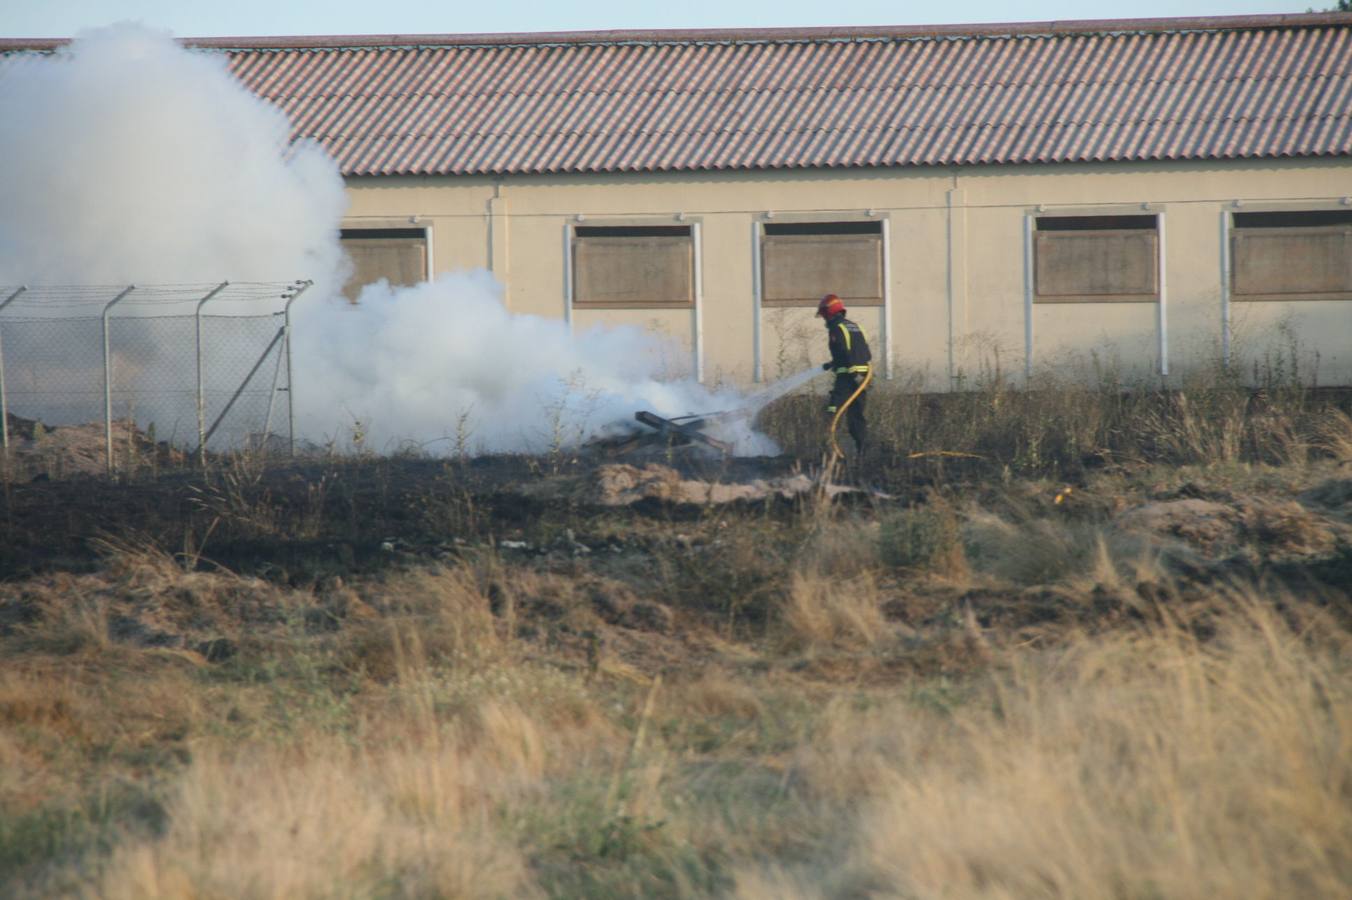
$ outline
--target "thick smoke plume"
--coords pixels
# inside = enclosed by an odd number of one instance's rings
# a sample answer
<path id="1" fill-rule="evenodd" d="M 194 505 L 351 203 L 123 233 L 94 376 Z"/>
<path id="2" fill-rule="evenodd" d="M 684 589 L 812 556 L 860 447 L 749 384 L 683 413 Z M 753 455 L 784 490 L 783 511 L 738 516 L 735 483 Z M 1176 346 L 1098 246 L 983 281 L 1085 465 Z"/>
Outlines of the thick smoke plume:
<path id="1" fill-rule="evenodd" d="M 306 413 L 305 429 L 312 434 L 334 428 L 362 434 L 366 442 L 385 450 L 410 440 L 432 450 L 535 450 L 574 445 L 614 423 L 629 420 L 640 407 L 668 415 L 718 411 L 743 405 L 743 398 L 733 392 L 712 392 L 690 381 L 661 381 L 654 376 L 664 356 L 659 338 L 634 327 L 598 328 L 572 335 L 564 321 L 509 313 L 498 297 L 498 286 L 486 271 L 448 275 L 418 287 L 392 289 L 382 282 L 364 289 L 356 306 L 333 303 L 309 305 L 297 328 L 295 346 L 306 367 L 297 374 L 301 396 L 320 399 L 320 407 Z M 730 425 L 722 435 L 744 453 L 774 453 L 773 443 L 751 431 L 744 421 Z"/>
<path id="2" fill-rule="evenodd" d="M 314 145 L 288 146 L 289 125 L 284 115 L 246 92 L 227 72 L 225 56 L 184 51 L 168 34 L 127 24 L 87 33 L 52 56 L 20 55 L 0 63 L 0 255 L 0 283 L 90 284 L 293 280 L 300 277 L 340 276 L 343 264 L 336 231 L 346 204 L 341 178 L 331 160 Z"/>
<path id="3" fill-rule="evenodd" d="M 434 452 L 461 450 L 531 450 L 573 445 L 643 407 L 670 416 L 741 406 L 745 398 L 655 377 L 663 354 L 657 337 L 630 328 L 598 329 L 573 336 L 562 322 L 508 313 L 486 272 L 458 273 L 408 290 L 370 285 L 353 307 L 336 294 L 348 271 L 337 235 L 346 202 L 338 167 L 315 144 L 291 144 L 285 115 L 249 93 L 229 75 L 224 55 L 183 50 L 169 35 L 129 24 L 85 33 L 54 56 L 22 55 L 0 63 L 0 143 L 7 157 L 0 171 L 0 284 L 107 284 L 311 279 L 317 283 L 294 309 L 295 398 L 300 436 L 320 442 L 361 436 L 366 446 L 385 451 L 411 442 Z M 773 445 L 741 423 L 725 434 L 744 454 L 773 451 Z"/>

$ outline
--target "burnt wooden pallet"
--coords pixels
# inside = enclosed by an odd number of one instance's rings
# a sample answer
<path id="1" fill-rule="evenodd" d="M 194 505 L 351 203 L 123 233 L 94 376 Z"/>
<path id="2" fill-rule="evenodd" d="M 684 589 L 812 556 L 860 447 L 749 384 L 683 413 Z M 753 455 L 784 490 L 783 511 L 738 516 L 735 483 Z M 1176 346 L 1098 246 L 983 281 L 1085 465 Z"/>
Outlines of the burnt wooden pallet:
<path id="1" fill-rule="evenodd" d="M 733 452 L 731 445 L 704 433 L 703 429 L 712 423 L 709 417 L 684 417 L 669 419 L 648 411 L 637 411 L 634 419 L 652 431 L 641 431 L 617 437 L 592 441 L 589 446 L 609 456 L 620 456 L 645 447 L 663 447 L 674 448 L 700 444 L 729 455 Z"/>

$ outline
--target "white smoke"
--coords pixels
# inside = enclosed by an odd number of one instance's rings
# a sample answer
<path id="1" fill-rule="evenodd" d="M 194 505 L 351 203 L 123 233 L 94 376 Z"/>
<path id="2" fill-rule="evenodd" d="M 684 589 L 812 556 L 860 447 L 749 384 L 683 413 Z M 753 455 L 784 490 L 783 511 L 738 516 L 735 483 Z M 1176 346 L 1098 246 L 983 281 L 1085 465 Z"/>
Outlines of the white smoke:
<path id="1" fill-rule="evenodd" d="M 500 288 L 487 272 L 449 274 L 417 287 L 392 289 L 383 282 L 366 287 L 355 306 L 336 303 L 310 304 L 298 318 L 295 341 L 297 357 L 307 361 L 297 375 L 298 398 L 305 397 L 303 427 L 307 434 L 327 433 L 330 438 L 358 432 L 368 445 L 387 450 L 410 441 L 430 450 L 538 450 L 574 445 L 616 423 L 631 421 L 639 408 L 674 416 L 736 409 L 746 401 L 735 391 L 713 392 L 692 381 L 663 381 L 656 377 L 664 356 L 658 337 L 634 327 L 595 328 L 573 335 L 564 321 L 509 313 L 500 300 Z M 742 454 L 775 453 L 774 444 L 741 421 L 720 434 Z"/>
<path id="2" fill-rule="evenodd" d="M 228 73 L 224 55 L 185 52 L 167 33 L 123 24 L 86 33 L 51 56 L 22 55 L 5 60 L 0 78 L 0 283 L 92 284 L 272 280 L 341 276 L 344 263 L 336 232 L 347 203 L 340 175 L 320 147 L 303 143 L 288 147 L 289 124 L 281 112 L 249 94 Z"/>
<path id="3" fill-rule="evenodd" d="M 735 392 L 712 392 L 695 383 L 658 381 L 659 338 L 632 328 L 595 329 L 574 336 L 563 322 L 508 313 L 497 285 L 486 272 L 459 273 L 410 289 L 369 286 L 354 307 L 336 295 L 349 269 L 337 236 L 346 200 L 337 166 L 315 144 L 291 144 L 285 115 L 243 89 L 229 74 L 224 56 L 184 50 L 167 34 L 132 24 L 87 32 L 55 55 L 11 57 L 0 66 L 0 283 L 108 284 L 312 279 L 317 285 L 294 307 L 295 402 L 299 435 L 320 442 L 360 435 L 367 446 L 386 451 L 411 442 L 434 452 L 535 450 L 575 444 L 644 408 L 668 416 L 720 411 L 745 404 Z M 741 453 L 775 452 L 774 444 L 741 422 L 725 434 Z"/>

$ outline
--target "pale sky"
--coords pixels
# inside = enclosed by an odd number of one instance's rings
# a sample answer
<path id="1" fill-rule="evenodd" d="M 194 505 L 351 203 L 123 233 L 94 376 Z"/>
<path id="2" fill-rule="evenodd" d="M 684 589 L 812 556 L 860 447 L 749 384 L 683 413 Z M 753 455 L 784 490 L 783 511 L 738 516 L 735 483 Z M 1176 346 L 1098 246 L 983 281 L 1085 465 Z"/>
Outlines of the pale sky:
<path id="1" fill-rule="evenodd" d="M 129 20 L 166 29 L 181 37 L 285 35 L 474 33 L 605 29 L 930 24 L 1144 17 L 1234 15 L 1301 12 L 1335 6 L 1334 0 L 1127 0 L 1123 2 L 1032 0 L 1017 4 L 987 0 L 925 0 L 918 2 L 863 0 L 674 0 L 641 3 L 630 0 L 578 0 L 548 3 L 507 0 L 460 4 L 440 0 L 186 0 L 4 0 L 0 5 L 0 37 L 71 37 L 83 29 Z"/>

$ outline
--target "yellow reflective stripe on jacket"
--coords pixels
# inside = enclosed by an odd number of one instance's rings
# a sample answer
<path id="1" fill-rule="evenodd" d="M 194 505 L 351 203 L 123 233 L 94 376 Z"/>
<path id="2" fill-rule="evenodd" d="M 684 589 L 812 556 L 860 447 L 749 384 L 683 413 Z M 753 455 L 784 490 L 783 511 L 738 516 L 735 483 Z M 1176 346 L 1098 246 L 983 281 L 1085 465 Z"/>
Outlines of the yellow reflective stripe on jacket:
<path id="1" fill-rule="evenodd" d="M 869 364 L 864 364 L 846 367 L 839 367 L 834 370 L 836 374 L 860 374 L 869 372 L 871 368 Z"/>
<path id="2" fill-rule="evenodd" d="M 839 322 L 837 326 L 843 334 L 847 353 L 852 351 L 852 342 L 849 330 L 844 322 Z"/>
<path id="3" fill-rule="evenodd" d="M 836 326 L 842 331 L 844 338 L 847 352 L 852 352 L 852 341 L 849 329 L 843 321 Z M 867 335 L 864 329 L 856 323 L 854 323 L 866 341 L 867 341 Z"/>

